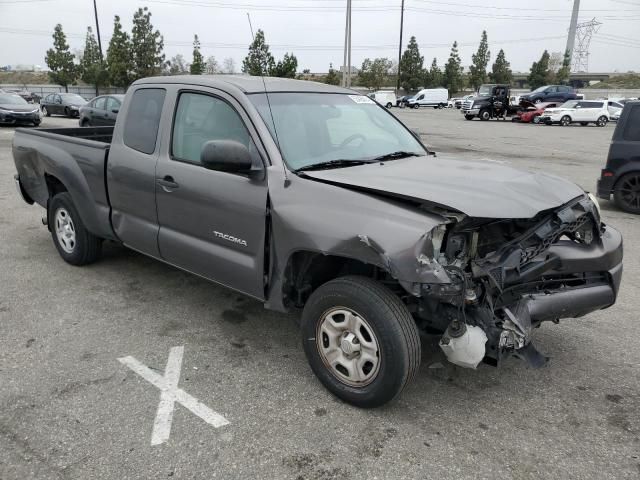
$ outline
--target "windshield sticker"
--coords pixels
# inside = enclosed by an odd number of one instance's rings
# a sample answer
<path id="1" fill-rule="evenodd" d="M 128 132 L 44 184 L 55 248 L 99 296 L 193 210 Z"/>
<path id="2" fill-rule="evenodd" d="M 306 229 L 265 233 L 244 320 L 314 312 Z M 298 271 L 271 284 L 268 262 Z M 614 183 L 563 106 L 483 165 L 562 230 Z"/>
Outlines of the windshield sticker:
<path id="1" fill-rule="evenodd" d="M 347 96 L 355 102 L 355 103 L 362 104 L 375 104 L 375 102 L 368 97 L 363 95 L 349 95 Z"/>

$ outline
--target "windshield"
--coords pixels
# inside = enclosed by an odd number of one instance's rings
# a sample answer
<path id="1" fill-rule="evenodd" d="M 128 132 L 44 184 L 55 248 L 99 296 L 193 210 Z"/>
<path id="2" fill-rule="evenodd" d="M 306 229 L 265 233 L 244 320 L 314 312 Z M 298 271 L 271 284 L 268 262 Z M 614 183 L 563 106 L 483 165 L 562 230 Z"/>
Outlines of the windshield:
<path id="1" fill-rule="evenodd" d="M 17 95 L 11 94 L 0 94 L 0 104 L 11 105 L 26 105 L 29 103 L 21 97 Z"/>
<path id="2" fill-rule="evenodd" d="M 575 108 L 578 103 L 578 101 L 574 100 L 570 100 L 561 105 L 561 108 Z"/>
<path id="3" fill-rule="evenodd" d="M 492 94 L 492 90 L 493 86 L 491 85 L 484 85 L 480 87 L 478 91 L 478 96 L 489 96 Z"/>
<path id="4" fill-rule="evenodd" d="M 547 86 L 544 86 L 540 87 L 532 91 L 531 93 L 537 93 L 542 92 L 546 90 Z"/>
<path id="5" fill-rule="evenodd" d="M 265 94 L 253 94 L 248 96 L 259 112 L 272 134 L 279 144 L 282 155 L 288 167 L 293 170 L 324 162 L 336 160 L 370 160 L 377 157 L 400 151 L 426 155 L 425 149 L 405 127 L 382 107 L 378 106 L 366 96 L 356 95 L 309 93 L 272 93 L 268 98 L 273 114 L 273 122 L 269 110 Z M 274 136 L 273 123 L 275 123 L 275 132 Z"/>
<path id="6" fill-rule="evenodd" d="M 63 94 L 59 95 L 63 98 L 63 100 L 69 103 L 86 103 L 86 101 L 84 98 L 77 94 Z"/>

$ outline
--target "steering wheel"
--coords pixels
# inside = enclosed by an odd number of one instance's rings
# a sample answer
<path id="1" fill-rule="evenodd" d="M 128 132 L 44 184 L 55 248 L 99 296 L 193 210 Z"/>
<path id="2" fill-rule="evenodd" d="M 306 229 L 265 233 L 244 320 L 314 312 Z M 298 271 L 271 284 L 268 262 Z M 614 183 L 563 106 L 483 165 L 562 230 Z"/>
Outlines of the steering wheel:
<path id="1" fill-rule="evenodd" d="M 347 146 L 349 144 L 358 139 L 359 139 L 364 142 L 366 140 L 366 136 L 365 138 L 364 135 L 358 133 L 352 135 L 348 137 L 340 144 L 339 148 L 343 148 Z"/>

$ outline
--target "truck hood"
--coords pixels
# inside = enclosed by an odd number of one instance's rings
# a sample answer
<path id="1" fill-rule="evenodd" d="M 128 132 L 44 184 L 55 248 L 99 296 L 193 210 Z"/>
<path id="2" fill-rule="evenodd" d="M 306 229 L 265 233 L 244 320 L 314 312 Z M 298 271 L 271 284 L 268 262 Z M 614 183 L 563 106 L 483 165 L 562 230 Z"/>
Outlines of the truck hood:
<path id="1" fill-rule="evenodd" d="M 303 176 L 316 180 L 349 188 L 423 202 L 458 211 L 472 217 L 493 218 L 531 218 L 541 211 L 560 206 L 583 194 L 583 190 L 574 184 L 561 178 L 545 174 L 522 171 L 501 164 L 488 161 L 465 161 L 443 155 L 436 157 L 412 157 L 404 159 L 337 169 L 304 172 Z"/>

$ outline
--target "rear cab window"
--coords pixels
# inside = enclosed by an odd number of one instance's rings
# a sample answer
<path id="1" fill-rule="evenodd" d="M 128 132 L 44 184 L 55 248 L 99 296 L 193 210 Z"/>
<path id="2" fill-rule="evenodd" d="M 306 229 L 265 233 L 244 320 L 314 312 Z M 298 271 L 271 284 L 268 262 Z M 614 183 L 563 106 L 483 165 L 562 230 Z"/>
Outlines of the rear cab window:
<path id="1" fill-rule="evenodd" d="M 125 145 L 133 149 L 146 154 L 152 154 L 155 150 L 157 137 L 162 110 L 166 93 L 166 89 L 156 88 L 140 88 L 134 92 L 130 100 L 125 121 L 123 139 Z"/>

